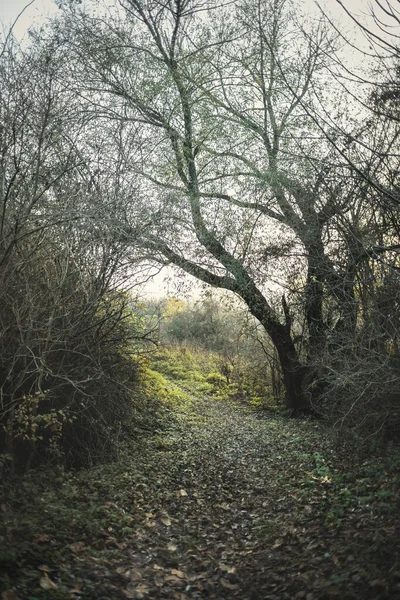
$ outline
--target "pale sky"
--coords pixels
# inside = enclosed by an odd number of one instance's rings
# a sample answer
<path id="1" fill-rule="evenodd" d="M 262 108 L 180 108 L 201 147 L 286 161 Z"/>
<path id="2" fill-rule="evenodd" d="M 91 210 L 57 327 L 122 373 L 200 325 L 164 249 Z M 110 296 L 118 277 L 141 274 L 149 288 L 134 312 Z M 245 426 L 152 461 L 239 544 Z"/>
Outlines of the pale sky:
<path id="1" fill-rule="evenodd" d="M 14 28 L 14 35 L 21 41 L 31 25 L 39 25 L 50 15 L 55 14 L 58 10 L 54 0 L 14 0 L 0 0 L 0 29 L 2 24 L 6 31 L 8 30 L 19 14 L 23 11 Z M 340 22 L 344 24 L 343 31 L 348 32 L 353 29 L 352 41 L 356 41 L 356 45 L 364 45 L 365 42 L 357 27 L 353 26 L 351 19 L 347 16 L 337 0 L 302 0 L 299 4 L 305 11 L 319 16 L 319 10 L 317 6 L 317 2 L 323 9 L 336 23 Z M 370 5 L 375 5 L 376 8 L 375 0 L 341 0 L 344 6 L 364 22 L 371 26 L 371 21 L 364 16 L 370 13 Z M 107 0 L 110 2 L 116 2 L 119 0 Z"/>
<path id="2" fill-rule="evenodd" d="M 17 38 L 22 39 L 25 33 L 30 26 L 36 24 L 40 24 L 47 16 L 56 12 L 57 8 L 53 0 L 33 0 L 31 4 L 25 0 L 0 0 L 0 20 L 4 26 L 8 29 L 24 8 L 27 7 L 19 19 L 14 31 Z"/>
<path id="3" fill-rule="evenodd" d="M 56 12 L 57 8 L 53 0 L 33 0 L 24 12 L 19 20 L 15 30 L 15 35 L 19 38 L 23 37 L 24 32 L 33 24 L 42 22 L 45 16 Z M 0 0 L 0 20 L 6 27 L 10 26 L 18 15 L 29 3 L 25 0 Z M 367 11 L 371 0 L 343 0 L 344 5 L 353 11 L 357 11 L 359 14 Z M 336 0 L 320 0 L 320 4 L 331 14 L 337 18 L 343 15 L 343 11 L 338 4 Z M 302 5 L 311 7 L 310 9 L 314 8 L 316 4 L 315 0 L 303 0 Z"/>

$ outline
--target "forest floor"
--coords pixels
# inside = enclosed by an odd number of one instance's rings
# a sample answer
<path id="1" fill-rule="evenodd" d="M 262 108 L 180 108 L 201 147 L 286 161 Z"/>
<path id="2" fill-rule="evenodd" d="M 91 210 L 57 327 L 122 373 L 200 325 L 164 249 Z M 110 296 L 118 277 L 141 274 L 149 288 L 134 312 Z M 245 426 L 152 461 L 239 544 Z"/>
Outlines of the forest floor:
<path id="1" fill-rule="evenodd" d="M 362 457 L 335 439 L 327 428 L 315 421 L 289 420 L 227 401 L 195 398 L 168 417 L 160 431 L 135 439 L 116 463 L 67 474 L 49 469 L 31 473 L 7 485 L 0 500 L 2 523 L 0 527 L 0 588 L 3 600 L 91 599 L 96 600 L 139 599 L 229 599 L 252 600 L 400 599 L 399 479 L 400 455 L 394 446 Z"/>

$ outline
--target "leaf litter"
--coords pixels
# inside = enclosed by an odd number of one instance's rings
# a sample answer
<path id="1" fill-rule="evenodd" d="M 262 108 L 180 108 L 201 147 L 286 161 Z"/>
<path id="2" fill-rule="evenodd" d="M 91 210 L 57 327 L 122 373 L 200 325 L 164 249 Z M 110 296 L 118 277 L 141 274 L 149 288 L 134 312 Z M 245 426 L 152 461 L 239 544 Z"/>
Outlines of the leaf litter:
<path id="1" fill-rule="evenodd" d="M 165 422 L 155 436 L 164 442 L 155 444 L 151 436 L 136 439 L 117 462 L 82 472 L 34 472 L 10 482 L 2 489 L 0 539 L 0 588 L 3 600 L 79 599 L 116 600 L 125 598 L 186 600 L 190 599 L 291 600 L 368 599 L 379 600 L 400 598 L 399 524 L 398 517 L 399 451 L 393 447 L 357 459 L 343 446 L 338 446 L 329 430 L 311 421 L 287 420 L 279 416 L 269 416 L 232 402 L 199 398 Z"/>

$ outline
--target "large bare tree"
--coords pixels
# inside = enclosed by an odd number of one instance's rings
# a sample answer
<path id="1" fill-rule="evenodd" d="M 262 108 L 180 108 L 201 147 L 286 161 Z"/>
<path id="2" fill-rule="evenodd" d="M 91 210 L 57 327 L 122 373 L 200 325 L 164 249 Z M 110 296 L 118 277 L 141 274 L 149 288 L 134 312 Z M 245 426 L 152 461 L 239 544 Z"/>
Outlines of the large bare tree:
<path id="1" fill-rule="evenodd" d="M 380 250 L 377 235 L 366 232 L 372 215 L 364 210 L 363 199 L 373 190 L 379 194 L 382 188 L 377 175 L 380 157 L 370 149 L 390 143 L 390 136 L 378 121 L 365 123 L 364 117 L 351 112 L 351 94 L 337 79 L 336 30 L 325 20 L 304 24 L 297 4 L 286 0 L 241 0 L 227 5 L 186 0 L 155 1 L 123 0 L 116 6 L 81 7 L 72 3 L 53 27 L 53 33 L 69 54 L 69 65 L 61 75 L 69 78 L 70 89 L 74 89 L 86 118 L 109 127 L 110 139 L 104 146 L 105 163 L 119 157 L 118 201 L 108 219 L 113 235 L 131 247 L 135 257 L 176 266 L 210 285 L 237 293 L 266 330 L 279 354 L 289 407 L 295 411 L 308 407 L 314 375 L 308 366 L 332 339 L 355 331 L 357 320 L 356 280 L 359 266 Z"/>
<path id="2" fill-rule="evenodd" d="M 279 260 L 290 248 L 302 273 L 297 284 L 303 297 L 303 312 L 307 327 L 307 355 L 324 346 L 328 326 L 335 327 L 344 318 L 348 326 L 355 327 L 354 260 L 333 260 L 331 251 L 342 244 L 331 239 L 332 222 L 350 209 L 359 185 L 340 167 L 310 113 L 325 94 L 327 103 L 333 104 L 326 90 L 326 62 L 335 51 L 334 40 L 323 23 L 316 23 L 311 32 L 304 29 L 293 5 L 287 0 L 237 2 L 226 6 L 176 0 L 165 3 L 124 0 L 118 9 L 92 13 L 73 8 L 58 26 L 71 50 L 71 76 L 89 111 L 125 125 L 122 145 L 132 142 L 126 157 L 126 174 L 137 183 L 141 200 L 127 205 L 125 229 L 119 224 L 121 235 L 137 243 L 161 264 L 171 263 L 210 285 L 236 292 L 264 327 L 278 351 L 290 409 L 301 410 L 309 404 L 305 380 L 307 373 L 295 344 L 291 311 L 285 294 L 279 304 L 276 287 L 269 285 L 272 277 L 279 278 Z M 339 315 L 329 323 L 324 314 L 324 295 L 332 297 Z"/>

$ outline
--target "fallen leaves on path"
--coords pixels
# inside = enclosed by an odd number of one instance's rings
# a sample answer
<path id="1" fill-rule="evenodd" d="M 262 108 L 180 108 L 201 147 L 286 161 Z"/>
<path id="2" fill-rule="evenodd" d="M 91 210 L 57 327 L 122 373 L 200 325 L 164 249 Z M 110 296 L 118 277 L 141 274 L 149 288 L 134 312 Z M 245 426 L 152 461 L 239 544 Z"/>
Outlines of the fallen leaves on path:
<path id="1" fill-rule="evenodd" d="M 267 416 L 237 405 L 203 398 L 194 403 L 156 435 L 166 443 L 153 443 L 151 437 L 135 441 L 119 463 L 73 474 L 30 474 L 14 487 L 7 486 L 7 496 L 0 500 L 7 510 L 2 512 L 3 525 L 0 531 L 1 565 L 6 568 L 0 579 L 3 600 L 38 598 L 116 600 L 123 598 L 187 600 L 194 599 L 286 600 L 363 599 L 379 600 L 400 598 L 400 577 L 397 511 L 400 458 L 394 450 L 386 456 L 353 461 L 334 444 L 329 431 L 314 423 Z"/>

